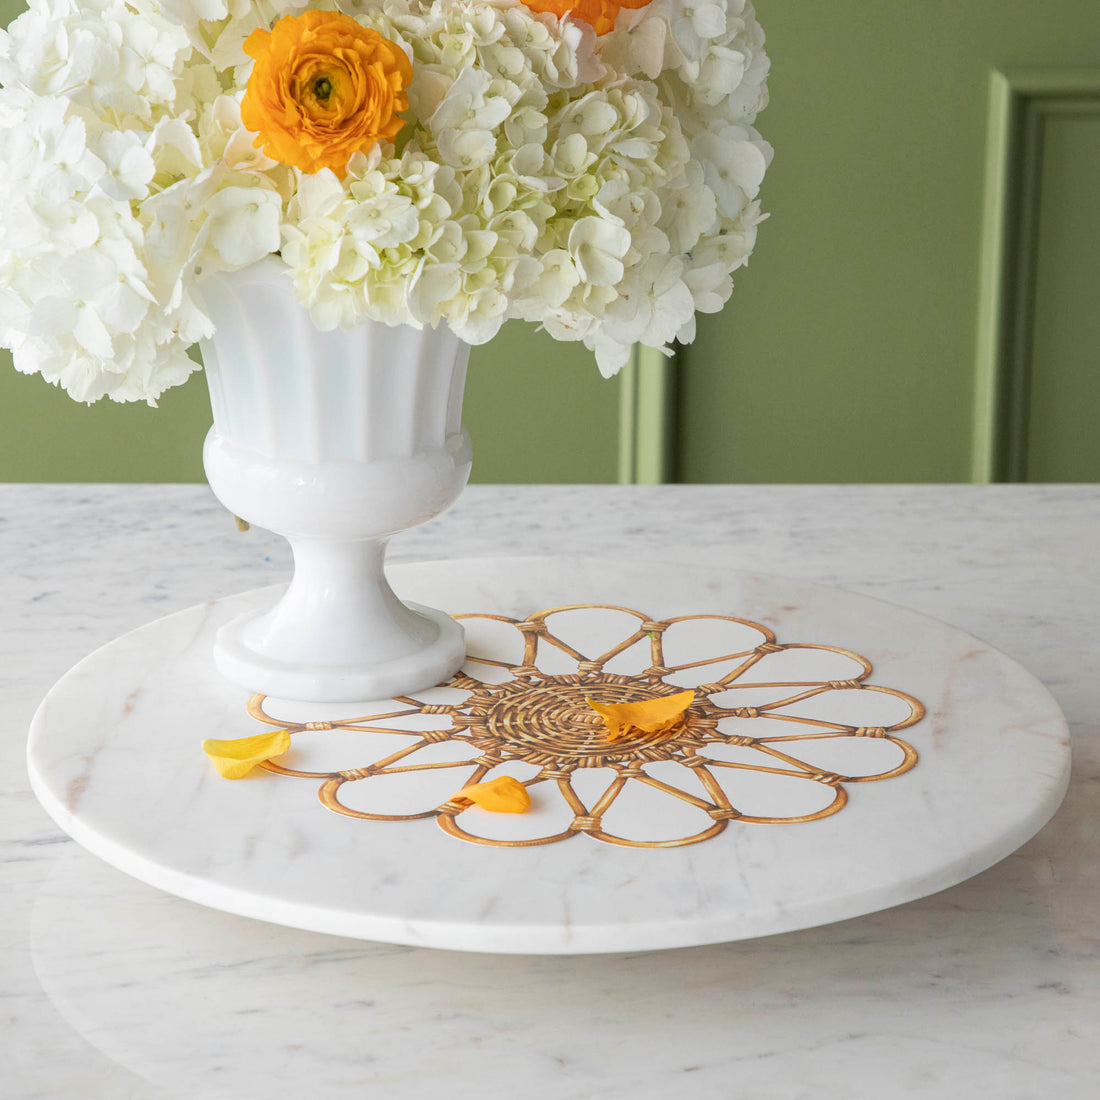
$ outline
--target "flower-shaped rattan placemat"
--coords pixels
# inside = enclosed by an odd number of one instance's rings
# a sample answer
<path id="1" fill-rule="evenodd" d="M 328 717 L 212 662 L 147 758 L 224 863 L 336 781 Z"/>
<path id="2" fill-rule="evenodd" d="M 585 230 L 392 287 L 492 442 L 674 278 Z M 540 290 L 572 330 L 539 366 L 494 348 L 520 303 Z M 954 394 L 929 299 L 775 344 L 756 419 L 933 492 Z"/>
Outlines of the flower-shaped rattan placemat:
<path id="1" fill-rule="evenodd" d="M 338 813 L 369 821 L 400 821 L 432 816 L 444 831 L 458 839 L 492 846 L 534 846 L 581 836 L 633 847 L 673 847 L 715 839 L 734 821 L 746 824 L 810 823 L 838 813 L 848 802 L 846 785 L 900 777 L 917 763 L 917 751 L 898 735 L 924 716 L 921 702 L 895 688 L 871 683 L 872 664 L 861 655 L 819 643 L 780 643 L 766 625 L 723 615 L 688 615 L 656 620 L 635 609 L 597 604 L 545 609 L 519 619 L 492 614 L 457 614 L 472 635 L 466 666 L 444 689 L 396 697 L 365 715 L 285 721 L 256 695 L 249 702 L 250 714 L 265 725 L 287 729 L 293 736 L 291 753 L 263 765 L 271 773 L 318 781 L 321 804 Z M 612 742 L 588 699 L 609 703 L 641 701 L 691 688 L 696 693 L 679 729 L 665 735 L 636 732 Z M 507 773 L 525 783 L 534 799 L 526 822 L 510 821 L 512 835 L 500 835 L 502 822 L 462 800 L 437 801 L 439 772 L 457 790 Z M 358 808 L 344 798 L 351 784 L 420 777 L 425 782 L 405 784 L 406 805 L 387 809 Z M 325 737 L 335 731 L 363 735 L 363 756 L 347 768 L 309 770 L 310 756 L 325 757 Z M 619 811 L 639 784 L 681 803 L 681 813 L 666 817 Z M 845 773 L 823 765 L 820 754 L 840 747 L 831 743 L 843 739 Z M 597 771 L 595 799 L 581 797 L 578 786 Z M 735 791 L 756 779 L 757 787 L 744 794 L 755 810 L 746 810 Z M 555 810 L 562 799 L 572 816 L 562 830 Z M 354 737 L 345 737 L 339 754 L 355 758 Z M 886 753 L 865 739 L 885 741 L 894 749 Z M 356 800 L 358 806 L 372 806 L 369 791 Z M 605 819 L 618 818 L 621 832 L 611 831 Z M 682 834 L 690 816 L 701 828 Z"/>

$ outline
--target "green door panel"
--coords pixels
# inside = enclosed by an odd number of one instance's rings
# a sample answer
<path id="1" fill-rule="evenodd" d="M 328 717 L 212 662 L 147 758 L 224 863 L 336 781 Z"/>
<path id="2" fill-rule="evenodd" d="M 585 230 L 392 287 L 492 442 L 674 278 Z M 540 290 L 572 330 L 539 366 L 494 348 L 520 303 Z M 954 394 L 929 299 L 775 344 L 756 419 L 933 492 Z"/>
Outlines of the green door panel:
<path id="1" fill-rule="evenodd" d="M 1026 480 L 1039 482 L 1100 481 L 1100 202 L 1100 99 L 1093 110 L 1050 116 L 1045 119 L 1031 353 L 1026 455 Z"/>

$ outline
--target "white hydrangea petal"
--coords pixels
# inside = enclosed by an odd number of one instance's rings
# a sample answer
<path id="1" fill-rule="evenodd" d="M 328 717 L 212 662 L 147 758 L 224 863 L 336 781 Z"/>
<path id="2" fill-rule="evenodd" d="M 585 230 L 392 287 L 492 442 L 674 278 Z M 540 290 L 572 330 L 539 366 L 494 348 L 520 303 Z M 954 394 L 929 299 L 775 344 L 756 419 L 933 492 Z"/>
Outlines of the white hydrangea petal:
<path id="1" fill-rule="evenodd" d="M 93 355 L 103 359 L 111 358 L 114 350 L 111 333 L 93 308 L 85 303 L 79 303 L 75 311 L 75 322 L 73 326 L 73 334 L 79 345 Z"/>
<path id="2" fill-rule="evenodd" d="M 215 193 L 206 203 L 208 244 L 225 264 L 235 267 L 241 267 L 254 262 L 279 249 L 281 204 L 278 194 L 263 189 L 229 186 Z"/>
<path id="3" fill-rule="evenodd" d="M 439 137 L 439 150 L 444 162 L 457 168 L 469 170 L 487 163 L 496 152 L 497 144 L 493 133 L 488 130 L 471 130 L 445 130 Z"/>
<path id="4" fill-rule="evenodd" d="M 197 138 L 189 126 L 182 119 L 166 117 L 157 122 L 147 140 L 147 147 L 156 167 L 156 171 L 174 179 L 189 177 L 197 174 L 203 169 L 203 157 Z"/>
<path id="5" fill-rule="evenodd" d="M 568 242 L 569 251 L 583 280 L 595 286 L 615 284 L 623 277 L 622 259 L 631 245 L 630 233 L 623 226 L 599 217 L 586 217 L 576 222 L 570 231 Z"/>
<path id="6" fill-rule="evenodd" d="M 144 199 L 149 192 L 149 185 L 153 178 L 155 167 L 153 159 L 146 148 L 141 135 L 132 131 L 108 131 L 101 136 L 98 143 L 99 154 L 106 166 L 106 173 L 98 182 L 98 186 L 109 198 L 125 201 Z"/>
<path id="7" fill-rule="evenodd" d="M 616 374 L 629 362 L 631 354 L 631 345 L 618 342 L 600 333 L 595 339 L 594 350 L 597 364 L 601 374 L 604 378 L 611 378 Z"/>

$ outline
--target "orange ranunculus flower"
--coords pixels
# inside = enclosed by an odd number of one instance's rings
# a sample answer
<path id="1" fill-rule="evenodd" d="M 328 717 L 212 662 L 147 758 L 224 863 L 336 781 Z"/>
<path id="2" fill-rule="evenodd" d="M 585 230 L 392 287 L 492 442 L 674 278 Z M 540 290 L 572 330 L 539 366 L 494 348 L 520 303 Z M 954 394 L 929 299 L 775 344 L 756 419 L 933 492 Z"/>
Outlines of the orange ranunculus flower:
<path id="1" fill-rule="evenodd" d="M 412 68 L 402 48 L 343 13 L 310 10 L 299 16 L 283 16 L 270 31 L 255 29 L 244 43 L 244 51 L 256 61 L 241 106 L 242 124 L 258 135 L 253 142 L 275 161 L 314 173 L 328 167 L 343 179 L 350 156 L 394 137 L 405 123 L 397 114 L 409 107 L 404 90 L 412 80 Z"/>
<path id="2" fill-rule="evenodd" d="M 526 6 L 536 12 L 549 12 L 559 17 L 570 15 L 591 25 L 599 37 L 611 31 L 621 8 L 638 8 L 646 6 L 652 0 L 523 0 Z"/>

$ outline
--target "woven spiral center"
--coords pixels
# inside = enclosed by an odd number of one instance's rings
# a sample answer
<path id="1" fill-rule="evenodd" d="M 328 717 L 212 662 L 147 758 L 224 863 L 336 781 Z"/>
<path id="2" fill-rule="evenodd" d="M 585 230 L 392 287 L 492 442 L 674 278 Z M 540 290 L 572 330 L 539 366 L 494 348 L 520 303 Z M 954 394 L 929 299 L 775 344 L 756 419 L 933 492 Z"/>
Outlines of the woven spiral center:
<path id="1" fill-rule="evenodd" d="M 693 715 L 688 715 L 683 728 L 671 737 L 633 731 L 620 740 L 610 743 L 605 722 L 587 703 L 588 698 L 607 703 L 635 702 L 672 694 L 680 690 L 661 683 L 640 684 L 617 677 L 586 678 L 581 682 L 565 682 L 551 678 L 536 684 L 522 683 L 502 685 L 480 717 L 478 732 L 505 745 L 514 754 L 583 764 L 588 761 L 606 761 L 655 756 L 653 751 L 668 742 L 682 743 L 692 724 Z"/>

